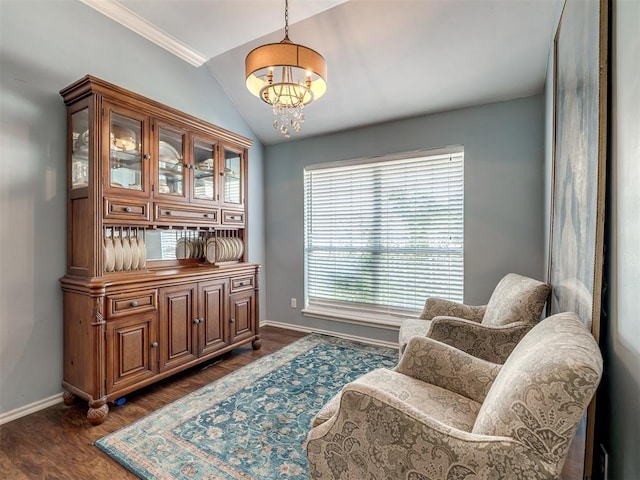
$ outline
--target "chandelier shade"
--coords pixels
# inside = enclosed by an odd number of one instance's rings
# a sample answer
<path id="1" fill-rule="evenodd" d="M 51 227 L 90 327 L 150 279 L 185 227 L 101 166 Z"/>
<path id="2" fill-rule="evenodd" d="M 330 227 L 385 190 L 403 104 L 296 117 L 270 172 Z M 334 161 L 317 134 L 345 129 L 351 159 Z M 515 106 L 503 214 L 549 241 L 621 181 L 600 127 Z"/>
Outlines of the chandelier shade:
<path id="1" fill-rule="evenodd" d="M 246 86 L 251 93 L 266 102 L 273 105 L 278 97 L 272 93 L 286 87 L 295 87 L 298 92 L 297 101 L 289 96 L 284 99 L 285 103 L 291 102 L 293 107 L 299 102 L 305 105 L 321 97 L 326 91 L 326 63 L 323 57 L 315 51 L 307 47 L 292 43 L 286 38 L 282 42 L 263 45 L 254 49 L 247 55 L 245 63 L 246 79 Z"/>
<path id="2" fill-rule="evenodd" d="M 319 53 L 309 48 L 292 42 L 288 36 L 288 0 L 285 0 L 285 36 L 281 42 L 266 44 L 251 50 L 245 60 L 246 87 L 251 93 L 271 106 L 274 116 L 273 126 L 288 138 L 292 128 L 297 133 L 305 119 L 303 111 L 304 106 L 321 97 L 326 91 L 326 62 Z"/>

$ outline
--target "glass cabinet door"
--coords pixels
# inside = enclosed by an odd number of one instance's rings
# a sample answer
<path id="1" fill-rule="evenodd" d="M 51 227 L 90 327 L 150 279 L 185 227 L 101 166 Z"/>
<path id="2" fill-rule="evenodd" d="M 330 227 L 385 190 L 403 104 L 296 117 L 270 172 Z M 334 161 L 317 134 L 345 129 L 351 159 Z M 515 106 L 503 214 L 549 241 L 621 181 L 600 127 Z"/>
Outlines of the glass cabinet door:
<path id="1" fill-rule="evenodd" d="M 149 120 L 143 116 L 138 116 L 132 112 L 123 113 L 121 110 L 107 107 L 104 114 L 108 116 L 107 127 L 108 132 L 105 143 L 108 149 L 108 162 L 105 182 L 107 189 L 116 190 L 120 194 L 128 194 L 136 196 L 149 194 L 149 162 L 150 156 L 147 151 L 148 147 L 145 138 L 148 133 Z"/>
<path id="2" fill-rule="evenodd" d="M 168 195 L 174 197 L 185 197 L 186 188 L 185 181 L 185 173 L 184 154 L 185 136 L 184 132 L 160 126 L 158 129 L 158 150 L 157 154 L 158 162 L 158 168 L 156 182 L 157 193 L 161 195 Z"/>
<path id="3" fill-rule="evenodd" d="M 72 189 L 87 187 L 89 182 L 89 145 L 90 141 L 89 128 L 89 112 L 87 107 L 76 112 L 71 115 L 72 141 L 71 148 L 72 152 L 71 185 Z"/>
<path id="4" fill-rule="evenodd" d="M 212 201 L 217 200 L 217 194 L 215 182 L 215 165 L 216 151 L 217 143 L 198 138 L 193 138 L 193 163 L 191 167 L 193 171 L 193 181 L 192 196 L 194 200 L 201 200 Z"/>
<path id="5" fill-rule="evenodd" d="M 224 153 L 222 179 L 223 203 L 230 205 L 237 206 L 243 204 L 242 177 L 243 164 L 241 152 L 224 147 Z"/>

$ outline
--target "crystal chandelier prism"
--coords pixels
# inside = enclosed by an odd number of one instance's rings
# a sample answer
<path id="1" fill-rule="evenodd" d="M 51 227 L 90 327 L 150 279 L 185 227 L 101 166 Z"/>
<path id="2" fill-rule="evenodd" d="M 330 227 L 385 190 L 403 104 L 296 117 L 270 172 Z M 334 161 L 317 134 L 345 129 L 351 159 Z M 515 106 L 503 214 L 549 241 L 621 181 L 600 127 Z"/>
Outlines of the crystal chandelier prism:
<path id="1" fill-rule="evenodd" d="M 289 138 L 292 131 L 299 132 L 305 120 L 304 106 L 319 98 L 326 92 L 326 62 L 320 54 L 310 48 L 293 43 L 288 37 L 288 0 L 285 0 L 285 36 L 281 42 L 263 45 L 251 51 L 245 59 L 246 85 L 250 92 L 272 106 L 274 117 L 273 126 L 282 133 L 284 137 Z"/>

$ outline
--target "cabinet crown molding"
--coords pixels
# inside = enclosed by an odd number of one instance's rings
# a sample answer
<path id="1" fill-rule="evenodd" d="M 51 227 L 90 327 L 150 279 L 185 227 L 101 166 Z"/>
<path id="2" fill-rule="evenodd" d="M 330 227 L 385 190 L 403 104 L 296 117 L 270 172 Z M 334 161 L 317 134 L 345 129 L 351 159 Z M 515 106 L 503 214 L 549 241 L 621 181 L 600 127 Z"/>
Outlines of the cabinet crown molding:
<path id="1" fill-rule="evenodd" d="M 192 128 L 197 129 L 217 137 L 221 140 L 235 143 L 249 149 L 253 144 L 253 140 L 198 118 L 189 114 L 165 105 L 124 88 L 101 79 L 92 75 L 88 74 L 62 89 L 60 93 L 66 106 L 93 94 L 98 94 L 108 99 L 112 99 L 135 108 L 142 108 L 148 111 L 153 115 L 161 116 L 173 121 L 178 120 Z"/>

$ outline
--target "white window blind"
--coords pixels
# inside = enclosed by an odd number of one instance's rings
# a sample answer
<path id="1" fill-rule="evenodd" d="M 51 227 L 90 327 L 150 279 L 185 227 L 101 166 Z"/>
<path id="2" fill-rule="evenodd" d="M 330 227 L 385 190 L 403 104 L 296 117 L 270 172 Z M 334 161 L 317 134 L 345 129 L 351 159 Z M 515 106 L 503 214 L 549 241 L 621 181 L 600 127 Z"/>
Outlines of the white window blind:
<path id="1" fill-rule="evenodd" d="M 348 311 L 376 315 L 387 319 L 385 323 L 395 324 L 401 316 L 413 315 L 420 311 L 428 295 L 463 301 L 463 152 L 452 153 L 429 155 L 425 152 L 405 158 L 348 162 L 338 165 L 316 165 L 305 168 L 305 256 L 306 308 L 318 312 Z"/>

